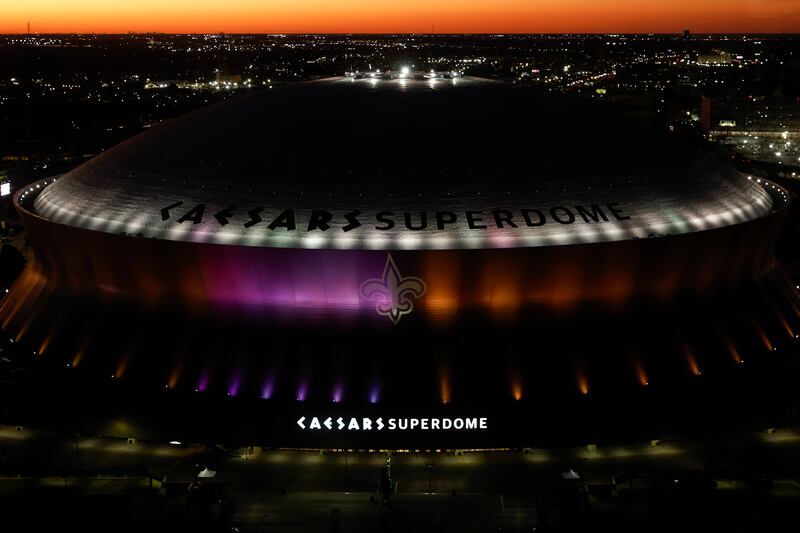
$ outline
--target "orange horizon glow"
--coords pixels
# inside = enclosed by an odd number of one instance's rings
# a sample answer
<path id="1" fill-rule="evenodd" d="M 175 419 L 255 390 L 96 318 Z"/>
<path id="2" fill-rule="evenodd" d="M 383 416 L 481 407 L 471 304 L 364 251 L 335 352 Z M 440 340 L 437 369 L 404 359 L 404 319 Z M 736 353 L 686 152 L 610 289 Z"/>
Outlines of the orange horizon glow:
<path id="1" fill-rule="evenodd" d="M 26 33 L 29 21 L 33 33 L 287 33 L 675 33 L 688 29 L 696 33 L 800 33 L 800 0 L 423 0 L 230 0 L 222 3 L 215 0 L 35 0 L 4 0 L 0 9 L 0 33 Z"/>

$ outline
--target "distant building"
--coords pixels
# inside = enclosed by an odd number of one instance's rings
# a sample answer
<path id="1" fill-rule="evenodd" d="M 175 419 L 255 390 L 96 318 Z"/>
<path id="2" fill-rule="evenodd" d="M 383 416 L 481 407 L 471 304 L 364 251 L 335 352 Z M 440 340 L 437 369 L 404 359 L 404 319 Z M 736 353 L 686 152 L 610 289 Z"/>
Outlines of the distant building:
<path id="1" fill-rule="evenodd" d="M 708 132 L 711 130 L 712 122 L 712 99 L 703 95 L 701 98 L 701 114 L 700 112 L 701 127 L 704 132 Z"/>
<path id="2" fill-rule="evenodd" d="M 698 64 L 709 66 L 716 66 L 729 65 L 733 63 L 733 56 L 730 52 L 722 51 L 715 51 L 709 54 L 703 54 L 698 57 Z"/>
<path id="3" fill-rule="evenodd" d="M 215 81 L 219 84 L 238 84 L 242 82 L 242 76 L 239 74 L 226 74 L 219 70 L 216 71 Z"/>

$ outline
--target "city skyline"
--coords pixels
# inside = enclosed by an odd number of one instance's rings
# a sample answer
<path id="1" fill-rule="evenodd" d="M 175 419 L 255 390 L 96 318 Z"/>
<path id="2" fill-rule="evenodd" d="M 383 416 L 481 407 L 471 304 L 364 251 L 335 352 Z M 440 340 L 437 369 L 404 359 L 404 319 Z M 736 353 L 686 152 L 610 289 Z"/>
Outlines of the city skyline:
<path id="1" fill-rule="evenodd" d="M 68 4 L 52 0 L 29 2 L 10 0 L 0 10 L 0 33 L 123 33 L 130 32 L 181 33 L 568 33 L 676 33 L 686 29 L 701 33 L 791 33 L 800 30 L 800 0 L 724 0 L 653 2 L 626 0 L 576 0 L 566 3 L 553 0 L 499 0 L 489 5 L 478 0 L 471 0 L 455 3 L 451 0 L 392 2 L 378 5 L 364 0 L 345 0 L 334 3 L 321 0 L 300 0 L 293 2 L 281 0 L 241 0 L 223 5 L 206 0 L 133 1 L 123 0 L 112 3 L 95 0 L 78 0 Z"/>

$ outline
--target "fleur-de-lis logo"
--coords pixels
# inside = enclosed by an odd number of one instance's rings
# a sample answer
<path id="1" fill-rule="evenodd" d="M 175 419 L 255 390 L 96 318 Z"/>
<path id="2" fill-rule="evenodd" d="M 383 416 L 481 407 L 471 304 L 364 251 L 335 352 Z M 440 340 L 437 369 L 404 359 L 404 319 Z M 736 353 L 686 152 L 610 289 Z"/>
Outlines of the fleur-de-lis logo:
<path id="1" fill-rule="evenodd" d="M 422 279 L 415 277 L 403 277 L 400 273 L 390 253 L 388 254 L 382 277 L 368 280 L 361 285 L 360 290 L 362 296 L 376 303 L 376 310 L 378 314 L 389 317 L 393 324 L 397 324 L 402 316 L 409 314 L 414 308 L 413 299 L 422 297 L 426 290 L 426 286 Z"/>

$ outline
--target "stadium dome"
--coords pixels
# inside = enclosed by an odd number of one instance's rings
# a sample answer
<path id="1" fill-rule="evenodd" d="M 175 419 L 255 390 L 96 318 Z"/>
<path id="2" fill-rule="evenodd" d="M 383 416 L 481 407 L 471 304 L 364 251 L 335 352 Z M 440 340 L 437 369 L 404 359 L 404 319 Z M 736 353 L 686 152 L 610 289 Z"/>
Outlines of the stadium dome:
<path id="1" fill-rule="evenodd" d="M 644 134 L 641 128 L 591 103 L 549 97 L 495 83 L 462 78 L 450 80 L 340 81 L 318 82 L 236 98 L 155 127 L 110 150 L 69 173 L 35 198 L 35 212 L 55 222 L 98 231 L 174 240 L 255 246 L 348 249 L 441 249 L 517 247 L 620 240 L 692 232 L 754 219 L 770 211 L 773 202 L 763 189 L 728 168 L 690 151 L 662 134 Z"/>
<path id="2" fill-rule="evenodd" d="M 770 352 L 793 340 L 800 327 L 800 301 L 774 258 L 773 245 L 791 200 L 788 192 L 774 183 L 744 175 L 707 153 L 610 110 L 603 102 L 546 94 L 535 90 L 473 78 L 376 80 L 342 78 L 281 87 L 227 100 L 153 127 L 62 176 L 31 185 L 16 195 L 17 207 L 37 253 L 0 308 L 2 328 L 14 343 L 30 347 L 41 360 L 98 377 L 181 394 L 203 398 L 228 397 L 266 403 L 269 438 L 293 444 L 348 442 L 358 431 L 368 445 L 439 444 L 449 437 L 438 425 L 465 411 L 458 443 L 506 446 L 532 437 L 507 420 L 509 411 L 566 430 L 561 415 L 597 424 L 608 419 L 586 410 L 581 398 L 612 395 L 640 414 L 639 394 L 652 383 L 675 406 L 674 392 L 705 375 L 722 375 L 741 366 L 746 354 Z M 434 413 L 438 426 L 423 438 L 413 432 L 388 444 L 377 428 L 376 410 Z M 370 414 L 373 433 L 324 426 L 335 406 Z M 225 409 L 217 422 L 230 435 L 251 427 Z M 558 421 L 543 405 L 560 405 Z"/>

